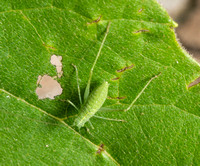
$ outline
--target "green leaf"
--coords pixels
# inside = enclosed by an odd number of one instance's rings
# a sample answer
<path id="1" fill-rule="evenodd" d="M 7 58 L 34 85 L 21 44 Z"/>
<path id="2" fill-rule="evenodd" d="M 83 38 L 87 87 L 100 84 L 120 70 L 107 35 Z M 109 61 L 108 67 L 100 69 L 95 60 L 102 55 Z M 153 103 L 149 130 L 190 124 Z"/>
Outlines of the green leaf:
<path id="1" fill-rule="evenodd" d="M 173 30 L 176 25 L 162 8 L 153 0 L 135 0 L 95 1 L 91 0 L 83 1 L 43 0 L 31 1 L 19 0 L 13 1 L 1 0 L 0 11 L 0 106 L 1 113 L 0 132 L 0 164 L 5 165 L 199 165 L 200 161 L 200 110 L 200 85 L 188 89 L 188 85 L 200 75 L 200 67 L 178 44 Z M 77 111 L 66 102 L 67 98 L 80 107 L 76 81 L 76 75 L 72 63 L 78 66 L 79 74 L 79 79 L 82 98 L 87 84 L 90 70 L 98 51 L 109 21 L 112 23 L 100 56 L 94 69 L 91 86 L 92 90 L 104 81 L 108 81 L 110 85 L 107 99 L 103 106 L 115 109 L 126 109 L 153 75 L 162 74 L 151 83 L 129 111 L 99 111 L 96 115 L 109 118 L 125 120 L 124 122 L 109 121 L 92 117 L 93 130 L 88 123 L 79 131 L 71 125 Z M 47 99 L 39 100 L 36 92 L 38 76 L 47 74 L 52 77 L 57 74 L 54 66 L 50 64 L 50 59 L 53 54 L 62 56 L 63 76 L 57 79 L 63 89 L 63 93 L 54 100 Z M 132 65 L 135 66 L 123 72 L 116 71 Z M 70 116 L 65 120 L 61 119 Z"/>

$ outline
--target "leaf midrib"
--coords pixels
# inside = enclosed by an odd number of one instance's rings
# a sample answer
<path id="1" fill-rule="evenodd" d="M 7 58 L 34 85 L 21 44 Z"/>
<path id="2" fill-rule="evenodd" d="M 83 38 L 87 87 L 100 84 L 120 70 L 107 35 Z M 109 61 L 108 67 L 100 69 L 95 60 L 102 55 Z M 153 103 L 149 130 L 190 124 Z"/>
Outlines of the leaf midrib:
<path id="1" fill-rule="evenodd" d="M 3 92 L 22 102 L 31 107 L 50 117 L 58 121 L 71 130 L 76 134 L 80 136 L 83 139 L 89 143 L 97 149 L 99 148 L 99 146 L 95 144 L 86 138 L 81 135 L 77 131 L 72 128 L 66 123 L 61 119 L 51 114 L 50 114 L 38 107 L 29 103 L 23 99 L 20 98 L 14 95 L 3 89 L 0 89 L 0 92 Z M 105 149 L 104 152 L 112 161 L 118 165 L 120 165 Z"/>
<path id="2" fill-rule="evenodd" d="M 3 92 L 24 103 L 29 106 L 37 110 L 58 121 L 78 135 L 86 141 L 88 142 L 97 149 L 99 148 L 99 146 L 95 144 L 86 138 L 81 135 L 67 124 L 61 119 L 51 114 L 50 114 L 38 107 L 29 103 L 23 99 L 16 96 L 3 89 L 0 89 L 0 92 Z M 200 118 L 200 117 L 197 116 L 188 112 L 187 112 L 184 110 L 172 104 L 170 105 L 151 104 L 148 105 L 134 105 L 134 107 L 138 107 L 139 106 L 139 107 L 150 106 L 170 106 L 180 110 L 186 114 L 191 115 L 195 118 L 199 120 Z M 105 154 L 115 163 L 118 165 L 121 165 L 105 150 L 104 149 Z M 165 146 L 161 145 L 163 144 L 158 144 L 156 141 L 156 145 L 157 144 L 168 149 L 172 156 L 175 160 L 176 162 L 176 158 L 174 157 L 172 152 L 170 151 L 169 147 Z M 138 121 L 140 127 L 143 132 L 144 135 L 147 140 L 148 138 L 144 132 L 142 128 L 142 126 L 139 121 L 135 113 L 134 114 Z M 125 105 L 127 104 L 123 104 L 121 105 Z"/>

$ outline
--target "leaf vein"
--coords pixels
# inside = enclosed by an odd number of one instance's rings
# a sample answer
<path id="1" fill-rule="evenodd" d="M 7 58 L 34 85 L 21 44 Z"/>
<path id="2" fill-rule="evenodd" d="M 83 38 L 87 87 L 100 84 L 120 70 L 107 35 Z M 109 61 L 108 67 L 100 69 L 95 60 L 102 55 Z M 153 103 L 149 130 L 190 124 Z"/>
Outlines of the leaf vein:
<path id="1" fill-rule="evenodd" d="M 46 44 L 45 43 L 42 38 L 41 36 L 34 25 L 33 25 L 26 15 L 22 12 L 22 9 L 20 12 L 22 15 L 23 16 L 25 17 L 28 23 L 32 26 L 36 33 L 39 37 L 42 43 L 42 44 Z"/>
<path id="2" fill-rule="evenodd" d="M 76 134 L 81 137 L 81 138 L 89 143 L 97 149 L 99 148 L 99 146 L 95 144 L 88 139 L 79 134 L 79 133 L 72 128 L 66 123 L 61 119 L 53 115 L 48 113 L 40 108 L 34 105 L 33 105 L 21 98 L 16 96 L 5 90 L 0 88 L 0 92 L 6 93 L 7 94 L 20 101 L 33 108 L 54 119 L 58 121 L 68 128 L 70 129 Z M 121 165 L 106 151 L 104 151 L 107 156 L 115 163 L 118 165 Z"/>

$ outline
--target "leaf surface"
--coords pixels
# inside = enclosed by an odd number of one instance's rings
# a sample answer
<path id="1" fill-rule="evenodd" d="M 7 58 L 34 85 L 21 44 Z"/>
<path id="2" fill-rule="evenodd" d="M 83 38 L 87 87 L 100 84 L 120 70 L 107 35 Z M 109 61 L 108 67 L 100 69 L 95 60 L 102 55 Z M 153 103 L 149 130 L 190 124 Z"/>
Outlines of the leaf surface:
<path id="1" fill-rule="evenodd" d="M 140 0 L 94 1 L 90 0 L 84 1 L 51 0 L 27 1 L 22 0 L 18 1 L 2 1 L 0 16 L 0 103 L 1 116 L 0 141 L 0 162 L 6 165 L 93 165 L 129 165 L 198 165 L 200 161 L 200 137 L 200 117 L 199 84 L 189 89 L 188 85 L 199 76 L 200 67 L 178 44 L 173 30 L 176 25 L 162 8 L 154 0 Z M 94 69 L 91 86 L 92 90 L 104 81 L 108 81 L 110 85 L 107 99 L 103 106 L 117 110 L 127 108 L 149 80 L 154 76 L 161 73 L 159 77 L 155 79 L 151 83 L 129 111 L 99 111 L 96 115 L 104 117 L 124 120 L 124 122 L 109 121 L 92 117 L 93 130 L 88 123 L 79 132 L 72 125 L 76 111 L 65 101 L 69 99 L 80 108 L 75 73 L 72 63 L 78 66 L 80 87 L 82 96 L 86 87 L 90 70 L 98 51 L 109 21 L 112 23 L 100 56 Z M 57 80 L 63 88 L 63 93 L 54 100 L 47 99 L 39 100 L 35 92 L 37 85 L 37 76 L 47 74 L 53 77 L 57 74 L 55 67 L 50 64 L 50 59 L 53 54 L 62 56 L 63 76 Z M 133 67 L 122 72 L 117 71 L 133 65 Z M 105 145 L 98 154 L 101 144 Z M 61 120 L 66 117 L 70 118 Z"/>

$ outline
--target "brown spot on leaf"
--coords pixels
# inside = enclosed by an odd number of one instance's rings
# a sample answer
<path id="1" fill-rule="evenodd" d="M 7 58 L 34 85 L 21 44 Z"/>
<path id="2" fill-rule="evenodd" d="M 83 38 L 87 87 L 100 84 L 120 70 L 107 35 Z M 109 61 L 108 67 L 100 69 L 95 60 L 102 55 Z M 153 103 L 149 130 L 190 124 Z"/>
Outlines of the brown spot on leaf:
<path id="1" fill-rule="evenodd" d="M 140 13 L 145 9 L 142 8 L 137 12 Z"/>
<path id="2" fill-rule="evenodd" d="M 198 78 L 193 82 L 189 84 L 188 88 L 190 88 L 200 83 L 200 77 Z"/>
<path id="3" fill-rule="evenodd" d="M 88 24 L 98 23 L 101 19 L 102 15 L 100 15 L 97 19 L 92 21 L 92 22 L 86 24 L 90 25 Z"/>
<path id="4" fill-rule="evenodd" d="M 106 98 L 110 99 L 114 99 L 121 100 L 126 98 L 126 96 L 118 97 L 109 97 L 109 96 Z"/>
<path id="5" fill-rule="evenodd" d="M 51 61 L 51 65 L 52 63 L 55 67 L 56 65 L 57 74 L 59 78 L 61 77 L 63 73 L 62 69 L 62 65 L 61 60 L 62 60 L 62 56 L 60 56 L 52 55 L 51 58 L 50 63 Z"/>
<path id="6" fill-rule="evenodd" d="M 134 33 L 147 32 L 149 32 L 149 30 L 148 30 L 143 29 L 139 30 L 135 32 L 132 33 Z"/>
<path id="7" fill-rule="evenodd" d="M 119 70 L 117 70 L 118 73 L 126 71 L 128 69 L 130 69 L 134 67 L 134 65 L 130 65 L 132 66 L 128 66 L 123 68 Z"/>
<path id="8" fill-rule="evenodd" d="M 117 77 L 112 79 L 113 81 L 121 79 L 119 78 L 121 77 Z"/>
<path id="9" fill-rule="evenodd" d="M 51 77 L 47 75 L 43 75 L 45 76 L 38 76 L 37 84 L 41 87 L 37 87 L 36 90 L 36 94 L 37 94 L 39 99 L 43 99 L 47 98 L 54 99 L 55 96 L 62 94 L 62 89 L 59 83 Z"/>
<path id="10" fill-rule="evenodd" d="M 100 153 L 105 150 L 103 148 L 104 146 L 104 144 L 101 144 L 99 147 L 99 148 L 96 153 L 98 154 L 102 154 Z"/>

